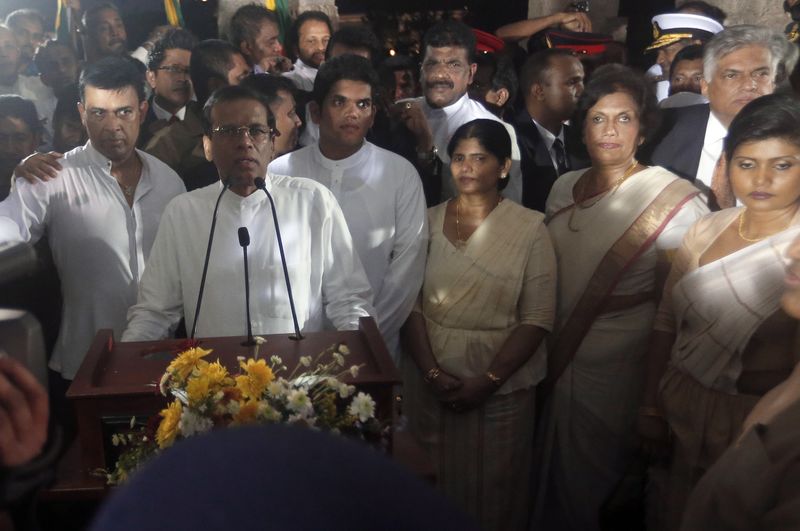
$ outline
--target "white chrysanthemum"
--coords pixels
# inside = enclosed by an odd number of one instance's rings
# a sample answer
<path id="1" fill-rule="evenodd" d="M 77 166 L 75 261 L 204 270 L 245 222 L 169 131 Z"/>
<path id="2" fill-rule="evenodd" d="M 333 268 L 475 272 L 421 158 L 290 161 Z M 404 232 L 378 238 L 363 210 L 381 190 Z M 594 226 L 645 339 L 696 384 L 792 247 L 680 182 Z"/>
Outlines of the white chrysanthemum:
<path id="1" fill-rule="evenodd" d="M 364 422 L 374 417 L 375 409 L 375 403 L 371 396 L 360 391 L 353 399 L 348 409 L 348 413 L 358 418 L 359 421 Z"/>
<path id="2" fill-rule="evenodd" d="M 271 382 L 267 387 L 267 391 L 270 396 L 274 397 L 278 397 L 285 393 L 285 387 L 282 379 L 278 379 Z"/>
<path id="3" fill-rule="evenodd" d="M 341 354 L 346 355 L 350 354 L 350 351 L 346 344 L 341 344 L 338 346 L 338 350 Z"/>
<path id="4" fill-rule="evenodd" d="M 288 401 L 287 405 L 288 409 L 298 414 L 307 415 L 313 411 L 313 405 L 305 389 L 294 389 L 288 393 Z"/>
<path id="5" fill-rule="evenodd" d="M 360 369 L 358 365 L 354 365 L 350 367 L 349 371 L 351 375 L 353 378 L 357 378 Z"/>
<path id="6" fill-rule="evenodd" d="M 301 356 L 299 359 L 299 363 L 305 367 L 310 367 L 312 360 L 313 359 L 309 356 Z"/>
<path id="7" fill-rule="evenodd" d="M 337 365 L 342 366 L 344 366 L 345 363 L 344 358 L 339 352 L 333 352 L 333 357 Z"/>
<path id="8" fill-rule="evenodd" d="M 345 384 L 341 382 L 338 389 L 339 395 L 342 398 L 347 398 L 352 395 L 356 390 L 354 386 Z"/>
<path id="9" fill-rule="evenodd" d="M 270 358 L 270 363 L 272 367 L 276 367 L 280 366 L 283 363 L 281 358 L 277 355 L 272 355 Z"/>
<path id="10" fill-rule="evenodd" d="M 185 437 L 189 437 L 198 434 L 210 431 L 213 427 L 213 421 L 209 418 L 198 415 L 189 408 L 184 408 L 179 423 L 179 432 Z"/>

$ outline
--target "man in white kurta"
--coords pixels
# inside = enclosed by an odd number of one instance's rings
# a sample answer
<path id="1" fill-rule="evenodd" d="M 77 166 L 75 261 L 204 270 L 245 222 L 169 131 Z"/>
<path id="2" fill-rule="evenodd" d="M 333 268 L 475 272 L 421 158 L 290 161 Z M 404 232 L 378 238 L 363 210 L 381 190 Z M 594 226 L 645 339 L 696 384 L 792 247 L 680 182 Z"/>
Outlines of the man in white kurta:
<path id="1" fill-rule="evenodd" d="M 353 154 L 343 159 L 333 160 L 324 155 L 319 144 L 314 144 L 283 156 L 270 163 L 269 170 L 274 174 L 308 177 L 328 187 L 340 204 L 356 249 L 363 265 L 374 294 L 374 306 L 377 313 L 379 328 L 395 361 L 399 363 L 399 331 L 411 310 L 422 283 L 425 263 L 427 237 L 425 201 L 419 177 L 412 164 L 401 157 L 363 140 L 362 146 Z"/>
<path id="2" fill-rule="evenodd" d="M 450 20 L 441 22 L 433 26 L 425 35 L 425 49 L 421 72 L 421 81 L 424 97 L 400 101 L 400 116 L 417 139 L 417 152 L 421 163 L 436 157 L 442 162 L 441 201 L 455 196 L 455 189 L 449 168 L 450 160 L 447 154 L 447 146 L 454 133 L 461 125 L 476 119 L 488 119 L 502 122 L 511 139 L 512 151 L 512 164 L 507 185 L 502 193 L 506 197 L 520 203 L 522 199 L 522 179 L 520 161 L 520 152 L 513 126 L 501 120 L 476 101 L 469 98 L 467 91 L 477 67 L 474 60 L 475 38 L 469 27 L 462 23 Z"/>
<path id="3" fill-rule="evenodd" d="M 118 338 L 124 329 L 128 307 L 135 303 L 137 286 L 153 243 L 162 213 L 168 202 L 186 189 L 174 171 L 157 159 L 133 148 L 146 107 L 143 88 L 144 78 L 135 67 L 123 59 L 111 58 L 94 64 L 85 71 L 86 87 L 81 109 L 82 119 L 88 124 L 89 142 L 69 152 L 59 161 L 62 168 L 53 180 L 30 183 L 19 177 L 8 198 L 0 204 L 0 241 L 18 239 L 34 243 L 46 233 L 60 279 L 64 303 L 60 331 L 49 366 L 67 380 L 73 379 L 98 329 L 111 328 Z M 139 87 L 126 86 L 101 89 L 91 85 L 98 76 L 102 83 L 109 69 L 133 69 L 133 80 Z M 1 232 L 18 230 L 18 238 Z M 134 172 L 123 170 L 133 164 Z"/>
<path id="4" fill-rule="evenodd" d="M 245 335 L 246 331 L 243 255 L 237 235 L 239 227 L 247 227 L 250 237 L 248 252 L 252 327 L 255 334 L 287 333 L 294 330 L 288 296 L 269 201 L 263 191 L 255 189 L 254 179 L 264 175 L 272 153 L 268 109 L 259 96 L 242 87 L 227 87 L 214 94 L 209 101 L 211 122 L 204 140 L 205 153 L 216 165 L 222 181 L 178 197 L 167 208 L 140 286 L 138 303 L 130 309 L 128 327 L 123 336 L 124 341 L 160 339 L 166 337 L 183 315 L 189 330 L 197 319 L 196 337 Z M 299 324 L 304 332 L 323 330 L 326 318 L 338 329 L 355 329 L 360 317 L 373 315 L 371 291 L 339 206 L 329 190 L 308 179 L 266 175 L 266 186 L 274 198 L 285 250 Z M 200 315 L 194 315 L 214 206 L 223 187 L 222 182 L 231 184 L 221 198 Z"/>

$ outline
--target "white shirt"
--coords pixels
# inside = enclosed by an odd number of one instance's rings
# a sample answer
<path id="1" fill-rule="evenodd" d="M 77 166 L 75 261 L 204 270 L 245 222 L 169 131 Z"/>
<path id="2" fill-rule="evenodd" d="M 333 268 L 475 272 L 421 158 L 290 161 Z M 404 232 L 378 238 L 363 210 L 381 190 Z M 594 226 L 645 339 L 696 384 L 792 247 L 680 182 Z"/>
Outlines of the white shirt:
<path id="1" fill-rule="evenodd" d="M 152 100 L 152 108 L 155 115 L 157 119 L 169 121 L 172 118 L 173 114 L 159 106 L 154 97 Z M 186 106 L 181 107 L 174 115 L 178 120 L 183 121 L 185 116 L 186 110 Z"/>
<path id="2" fill-rule="evenodd" d="M 442 200 L 448 199 L 455 196 L 455 189 L 449 167 L 450 160 L 447 154 L 447 146 L 452 136 L 460 126 L 475 119 L 484 118 L 497 121 L 504 125 L 511 138 L 512 158 L 512 165 L 509 176 L 510 181 L 502 193 L 505 197 L 521 203 L 522 191 L 522 180 L 520 162 L 520 153 L 513 126 L 504 122 L 487 110 L 478 102 L 469 98 L 466 93 L 453 104 L 443 108 L 434 108 L 429 106 L 423 96 L 415 100 L 421 102 L 423 110 L 433 137 L 433 141 L 438 151 L 438 156 L 443 161 L 442 184 Z"/>
<path id="3" fill-rule="evenodd" d="M 727 134 L 727 128 L 721 124 L 711 110 L 707 124 L 703 145 L 696 175 L 695 185 L 702 191 L 707 192 L 710 188 L 714 170 L 717 162 L 722 153 L 724 140 Z"/>
<path id="4" fill-rule="evenodd" d="M 67 153 L 59 162 L 63 168 L 54 180 L 32 184 L 21 178 L 17 179 L 10 196 L 0 204 L 0 221 L 4 217 L 14 222 L 23 241 L 36 243 L 47 230 L 48 240 L 59 275 L 64 303 L 60 332 L 49 366 L 70 380 L 74 377 L 97 331 L 104 328 L 112 328 L 117 338 L 125 328 L 127 310 L 136 300 L 136 289 L 154 240 L 162 212 L 171 199 L 185 191 L 184 185 L 175 172 L 156 158 L 137 150 L 143 168 L 135 193 L 133 207 L 129 207 L 117 181 L 110 173 L 111 162 L 88 143 Z"/>
<path id="5" fill-rule="evenodd" d="M 318 70 L 318 69 L 308 65 L 298 58 L 295 62 L 293 70 L 283 73 L 282 75 L 291 79 L 299 90 L 310 92 L 313 90 L 314 83 Z"/>
<path id="6" fill-rule="evenodd" d="M 299 324 L 305 332 L 319 331 L 324 328 L 324 313 L 337 329 L 356 329 L 359 317 L 374 315 L 370 287 L 352 243 L 342 212 L 329 190 L 309 179 L 268 175 L 266 184 L 275 201 Z M 196 337 L 239 336 L 246 334 L 243 253 L 237 234 L 239 227 L 248 227 L 250 238 L 248 253 L 252 329 L 255 334 L 289 333 L 295 331 L 269 201 L 261 190 L 245 198 L 226 190 L 220 203 Z M 223 185 L 218 182 L 180 196 L 168 205 L 139 288 L 138 302 L 128 312 L 128 326 L 122 337 L 123 341 L 164 339 L 184 315 L 188 331 L 192 328 L 214 206 Z"/>
<path id="7" fill-rule="evenodd" d="M 533 122 L 540 134 L 546 146 L 552 162 L 553 168 L 557 170 L 558 169 L 557 158 L 553 147 L 554 143 L 557 138 L 562 141 L 562 146 L 564 146 L 565 154 L 566 156 L 566 147 L 564 137 L 564 130 L 563 125 L 560 129 L 558 136 L 557 136 L 541 125 L 534 119 L 532 119 Z"/>
<path id="8" fill-rule="evenodd" d="M 655 83 L 655 88 L 654 92 L 659 103 L 660 102 L 668 97 L 670 85 L 668 72 L 664 73 L 663 70 L 659 64 L 654 64 L 646 71 L 646 76 L 654 79 L 663 78 Z"/>
<path id="9" fill-rule="evenodd" d="M 326 158 L 315 144 L 282 156 L 271 163 L 268 169 L 271 173 L 311 178 L 330 189 L 340 204 L 355 246 L 372 288 L 379 327 L 396 362 L 399 363 L 399 331 L 411 311 L 422 284 L 424 274 L 428 235 L 425 200 L 420 178 L 414 166 L 402 157 L 365 141 L 362 147 L 350 157 L 338 161 Z"/>

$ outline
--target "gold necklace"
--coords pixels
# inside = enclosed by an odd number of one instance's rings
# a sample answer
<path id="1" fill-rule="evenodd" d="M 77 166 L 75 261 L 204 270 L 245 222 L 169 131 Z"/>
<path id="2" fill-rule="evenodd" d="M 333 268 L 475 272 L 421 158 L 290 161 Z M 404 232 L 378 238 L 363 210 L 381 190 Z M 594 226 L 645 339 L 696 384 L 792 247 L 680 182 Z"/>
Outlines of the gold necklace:
<path id="1" fill-rule="evenodd" d="M 466 244 L 466 239 L 461 239 L 460 228 L 460 202 L 459 198 L 456 198 L 456 233 L 457 241 L 461 244 Z M 503 196 L 498 195 L 496 203 L 492 209 L 489 213 L 495 209 L 503 199 Z"/>
<path id="2" fill-rule="evenodd" d="M 794 216 L 790 219 L 786 226 L 778 231 L 772 234 L 767 235 L 760 238 L 748 238 L 744 233 L 744 217 L 747 210 L 745 207 L 739 215 L 738 234 L 741 239 L 747 242 L 753 243 L 761 241 L 768 237 L 783 231 L 790 226 Z"/>
<path id="3" fill-rule="evenodd" d="M 575 211 L 579 209 L 584 210 L 592 207 L 595 205 L 607 195 L 613 195 L 625 180 L 626 181 L 633 173 L 638 164 L 638 160 L 634 158 L 631 165 L 626 170 L 621 177 L 620 177 L 613 182 L 610 187 L 594 196 L 576 201 L 575 204 L 571 210 L 568 220 L 568 229 L 573 232 L 577 232 L 581 229 L 574 228 L 573 223 Z M 586 203 L 586 199 L 592 199 L 592 197 L 597 197 L 592 203 Z M 580 192 L 582 193 L 585 186 L 585 180 L 584 182 Z"/>

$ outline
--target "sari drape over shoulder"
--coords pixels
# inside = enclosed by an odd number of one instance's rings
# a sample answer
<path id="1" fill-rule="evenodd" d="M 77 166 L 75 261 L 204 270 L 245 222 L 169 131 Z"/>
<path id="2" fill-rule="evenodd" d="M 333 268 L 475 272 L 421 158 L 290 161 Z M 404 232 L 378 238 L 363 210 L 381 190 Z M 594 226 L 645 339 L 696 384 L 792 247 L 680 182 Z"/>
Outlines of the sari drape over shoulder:
<path id="1" fill-rule="evenodd" d="M 555 312 L 555 258 L 542 215 L 507 200 L 501 202 L 480 225 L 463 247 L 456 247 L 443 234 L 446 203 L 429 209 L 430 245 L 419 310 L 423 314 L 433 353 L 441 369 L 462 379 L 483 375 L 512 332 L 520 325 L 532 325 L 551 331 Z M 444 408 L 422 378 L 413 362 L 404 365 L 404 404 L 410 427 L 435 464 L 438 486 L 463 509 L 474 516 L 485 530 L 516 530 L 525 528 L 530 500 L 528 487 L 534 424 L 534 386 L 545 376 L 546 356 L 544 346 L 540 346 L 536 353 L 479 408 L 463 413 Z"/>
<path id="2" fill-rule="evenodd" d="M 599 509 L 621 478 L 635 449 L 634 420 L 643 382 L 644 356 L 655 310 L 654 297 L 645 297 L 656 290 L 657 250 L 666 251 L 677 247 L 686 229 L 707 211 L 694 186 L 661 168 L 655 167 L 640 171 L 589 207 L 575 207 L 572 191 L 582 172 L 565 173 L 555 184 L 548 201 L 548 226 L 556 251 L 559 270 L 557 324 L 548 368 L 554 380 L 541 431 L 537 437 L 537 449 L 542 452 L 531 529 L 599 529 Z M 606 312 L 602 309 L 611 296 L 642 295 L 645 302 L 622 310 Z"/>
<path id="3" fill-rule="evenodd" d="M 731 224 L 736 222 L 742 209 L 734 208 L 714 213 L 701 220 L 689 231 L 674 263 L 654 328 L 676 334 L 668 369 L 660 382 L 659 401 L 673 435 L 673 456 L 670 473 L 666 513 L 670 519 L 665 528 L 677 528 L 687 496 L 697 480 L 717 459 L 739 434 L 743 421 L 760 397 L 739 392 L 736 385 L 743 371 L 743 355 L 755 331 L 779 310 L 787 264 L 786 249 L 800 233 L 800 215 L 788 229 L 700 267 L 699 259 Z"/>

